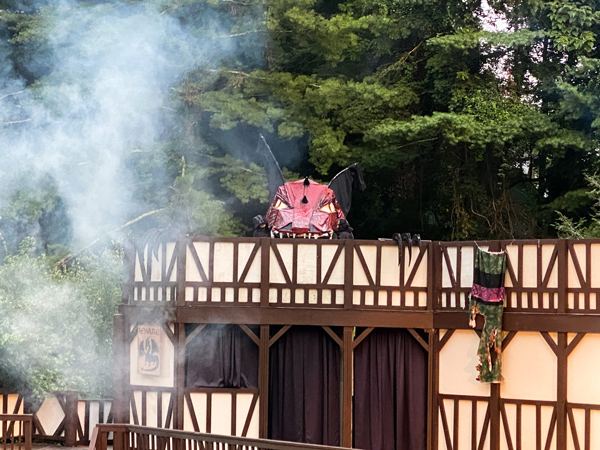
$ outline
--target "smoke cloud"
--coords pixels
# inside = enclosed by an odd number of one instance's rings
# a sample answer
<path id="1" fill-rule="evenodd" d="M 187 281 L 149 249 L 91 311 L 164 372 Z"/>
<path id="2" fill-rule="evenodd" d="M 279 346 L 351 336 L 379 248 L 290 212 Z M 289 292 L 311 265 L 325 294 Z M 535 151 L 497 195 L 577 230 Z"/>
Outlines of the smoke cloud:
<path id="1" fill-rule="evenodd" d="M 144 210 L 131 196 L 131 179 L 124 165 L 125 158 L 135 151 L 151 151 L 156 142 L 168 135 L 174 117 L 171 90 L 187 71 L 209 61 L 213 63 L 228 53 L 229 41 L 223 38 L 216 44 L 193 35 L 168 14 L 163 14 L 156 5 L 116 3 L 91 6 L 62 1 L 43 8 L 43 30 L 50 40 L 31 59 L 26 68 L 40 81 L 25 89 L 25 81 L 15 78 L 9 62 L 0 68 L 0 202 L 6 204 L 12 193 L 23 187 L 23 183 L 34 184 L 50 176 L 66 204 L 73 225 L 75 243 L 81 245 L 104 232 L 113 229 L 131 218 L 132 214 Z M 214 34 L 223 34 L 215 17 L 208 26 Z M 0 50 L 0 60 L 8 62 L 5 44 Z"/>
<path id="2" fill-rule="evenodd" d="M 132 177 L 125 163 L 133 152 L 159 152 L 157 143 L 168 139 L 177 120 L 173 90 L 188 71 L 202 65 L 215 68 L 233 48 L 229 39 L 206 39 L 190 25 L 184 25 L 151 2 L 135 3 L 86 4 L 73 1 L 50 2 L 41 7 L 40 22 L 43 38 L 28 47 L 33 53 L 21 59 L 18 69 L 10 58 L 11 45 L 0 38 L 0 209 L 7 207 L 17 194 L 33 196 L 28 200 L 43 202 L 39 193 L 21 194 L 42 186 L 51 186 L 62 201 L 71 223 L 73 237 L 72 248 L 77 249 L 147 210 L 147 206 L 133 195 Z M 110 371 L 111 316 L 116 310 L 114 302 L 119 301 L 118 286 L 121 270 L 117 254 L 89 256 L 93 259 L 61 280 L 60 271 L 48 271 L 48 261 L 35 257 L 30 240 L 21 245 L 20 254 L 8 257 L 0 268 L 0 357 L 4 357 L 6 364 L 0 366 L 0 376 L 19 385 L 18 377 L 27 373 L 35 385 L 33 393 L 40 396 L 45 388 L 79 388 L 97 394 L 108 390 L 101 379 L 94 381 L 93 373 Z M 221 28 L 218 16 L 202 16 L 202 24 L 212 36 L 228 36 L 228 31 Z M 20 78 L 16 73 L 29 73 L 29 79 Z"/>

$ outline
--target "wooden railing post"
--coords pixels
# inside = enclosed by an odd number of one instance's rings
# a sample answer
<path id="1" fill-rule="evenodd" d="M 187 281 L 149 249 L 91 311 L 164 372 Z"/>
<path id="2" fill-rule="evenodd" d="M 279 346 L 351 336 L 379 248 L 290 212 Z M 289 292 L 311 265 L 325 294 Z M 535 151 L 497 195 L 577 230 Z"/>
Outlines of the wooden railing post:
<path id="1" fill-rule="evenodd" d="M 353 239 L 349 239 L 344 241 L 345 248 L 344 251 L 345 256 L 344 273 L 344 309 L 351 309 L 353 306 L 353 293 L 354 287 L 353 280 L 354 268 L 353 270 L 354 256 L 354 247 L 355 243 Z"/>
<path id="2" fill-rule="evenodd" d="M 260 304 L 261 307 L 269 307 L 269 292 L 270 270 L 270 254 L 271 238 L 260 238 L 261 261 Z M 262 405 L 262 399 L 261 402 Z"/>
<path id="3" fill-rule="evenodd" d="M 65 447 L 74 447 L 77 443 L 77 434 L 79 421 L 78 412 L 78 393 L 75 391 L 64 391 L 65 419 L 65 425 L 64 429 L 65 437 Z"/>
<path id="4" fill-rule="evenodd" d="M 177 247 L 178 251 L 177 258 L 177 287 L 176 302 L 177 306 L 185 306 L 185 295 L 186 273 L 186 268 L 187 248 L 190 241 L 187 236 L 183 236 L 178 239 Z"/>
<path id="5" fill-rule="evenodd" d="M 113 382 L 114 396 L 111 409 L 112 409 L 113 419 L 114 423 L 128 423 L 129 419 L 128 409 L 128 403 L 125 392 L 125 386 L 127 381 L 126 374 L 127 361 L 126 354 L 129 350 L 128 340 L 126 339 L 125 318 L 122 314 L 115 314 L 113 318 L 114 333 L 113 338 L 114 367 L 113 376 Z"/>
<path id="6" fill-rule="evenodd" d="M 32 448 L 32 416 L 28 416 L 28 419 L 23 421 L 23 436 L 25 440 L 24 445 L 25 443 L 25 450 L 31 450 Z"/>

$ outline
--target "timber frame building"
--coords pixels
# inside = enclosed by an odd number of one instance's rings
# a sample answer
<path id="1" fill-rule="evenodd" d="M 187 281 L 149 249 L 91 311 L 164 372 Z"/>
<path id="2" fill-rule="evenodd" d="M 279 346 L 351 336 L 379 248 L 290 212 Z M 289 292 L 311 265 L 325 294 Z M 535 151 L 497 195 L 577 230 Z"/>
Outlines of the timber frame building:
<path id="1" fill-rule="evenodd" d="M 274 359 L 277 342 L 297 328 L 318 329 L 336 350 L 339 376 L 335 421 L 336 445 L 360 447 L 356 433 L 358 423 L 357 392 L 364 384 L 358 375 L 359 351 L 378 330 L 401 330 L 423 354 L 423 405 L 409 405 L 409 409 L 423 410 L 423 448 L 430 450 L 524 449 L 589 450 L 600 447 L 600 240 L 540 240 L 472 242 L 422 242 L 421 249 L 404 250 L 402 259 L 393 241 L 339 240 L 304 240 L 257 238 L 208 238 L 183 236 L 173 242 L 132 246 L 125 256 L 129 278 L 123 288 L 123 302 L 115 319 L 114 349 L 117 367 L 113 417 L 118 422 L 230 435 L 272 438 L 275 419 L 273 408 Z M 506 300 L 503 323 L 503 383 L 485 385 L 475 380 L 480 327 L 469 329 L 467 310 L 476 248 L 507 251 Z M 191 358 L 202 359 L 211 352 L 204 348 L 194 356 L 192 344 L 218 323 L 234 327 L 256 350 L 256 381 L 232 387 L 212 386 L 190 383 Z M 145 347 L 140 331 L 144 325 L 161 331 L 160 348 Z M 154 370 L 159 357 L 161 369 L 150 375 L 139 368 L 145 363 Z"/>

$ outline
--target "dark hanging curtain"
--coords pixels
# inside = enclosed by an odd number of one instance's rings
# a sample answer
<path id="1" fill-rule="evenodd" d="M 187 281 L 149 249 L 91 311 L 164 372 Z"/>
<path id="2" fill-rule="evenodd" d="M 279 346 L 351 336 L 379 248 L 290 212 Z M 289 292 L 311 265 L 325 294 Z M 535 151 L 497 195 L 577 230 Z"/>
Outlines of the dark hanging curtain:
<path id="1" fill-rule="evenodd" d="M 270 354 L 269 395 L 269 438 L 273 439 L 336 446 L 340 444 L 340 393 L 341 351 L 338 344 L 320 327 L 308 327 L 292 326 L 271 348 Z"/>
<path id="2" fill-rule="evenodd" d="M 199 332 L 186 347 L 186 387 L 216 387 L 237 388 L 258 387 L 258 347 L 238 325 L 208 325 Z M 186 336 L 194 331 L 195 325 L 186 325 Z M 259 333 L 257 329 L 254 329 L 255 333 Z"/>
<path id="3" fill-rule="evenodd" d="M 379 450 L 424 450 L 426 446 L 427 400 L 427 354 L 417 341 L 405 330 L 397 329 L 376 329 L 371 332 L 364 341 L 356 347 L 354 357 L 355 370 L 354 391 L 354 444 L 356 448 Z"/>

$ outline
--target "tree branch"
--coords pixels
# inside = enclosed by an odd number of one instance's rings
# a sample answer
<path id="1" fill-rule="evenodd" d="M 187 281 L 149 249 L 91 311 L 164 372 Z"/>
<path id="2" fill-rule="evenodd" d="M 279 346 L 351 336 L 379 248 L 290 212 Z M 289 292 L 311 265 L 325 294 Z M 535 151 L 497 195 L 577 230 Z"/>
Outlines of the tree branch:
<path id="1" fill-rule="evenodd" d="M 167 208 L 161 208 L 151 211 L 147 212 L 141 215 L 136 218 L 131 220 L 111 231 L 105 233 L 100 237 L 93 241 L 88 245 L 74 253 L 69 254 L 55 264 L 55 267 L 65 266 L 64 265 L 78 255 L 82 253 L 92 247 L 97 243 L 105 236 L 114 233 L 134 224 L 147 217 L 156 214 L 165 210 Z"/>

